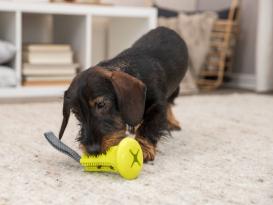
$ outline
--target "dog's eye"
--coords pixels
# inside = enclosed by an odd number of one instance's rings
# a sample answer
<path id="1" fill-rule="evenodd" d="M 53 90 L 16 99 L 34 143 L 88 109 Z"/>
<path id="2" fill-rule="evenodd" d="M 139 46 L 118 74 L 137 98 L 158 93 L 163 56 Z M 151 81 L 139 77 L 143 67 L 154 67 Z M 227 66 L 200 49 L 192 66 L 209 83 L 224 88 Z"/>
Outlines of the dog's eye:
<path id="1" fill-rule="evenodd" d="M 111 108 L 111 101 L 105 97 L 103 96 L 101 96 L 94 99 L 95 100 L 90 100 L 89 103 L 89 105 L 97 111 L 97 113 L 104 114 Z"/>

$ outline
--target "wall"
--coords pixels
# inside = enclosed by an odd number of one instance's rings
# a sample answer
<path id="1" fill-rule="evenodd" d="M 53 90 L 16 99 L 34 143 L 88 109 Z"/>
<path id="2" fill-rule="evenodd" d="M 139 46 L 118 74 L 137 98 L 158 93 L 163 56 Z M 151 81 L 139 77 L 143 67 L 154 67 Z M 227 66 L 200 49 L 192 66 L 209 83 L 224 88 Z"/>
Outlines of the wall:
<path id="1" fill-rule="evenodd" d="M 196 6 L 197 10 L 219 10 L 227 8 L 230 6 L 231 0 L 197 0 Z"/>
<path id="2" fill-rule="evenodd" d="M 257 27 L 257 18 L 258 14 L 257 7 L 257 1 L 255 0 L 243 0 L 242 3 L 241 7 L 240 30 L 240 35 L 238 41 L 238 45 L 236 51 L 236 55 L 234 72 L 236 73 L 251 74 L 255 75 L 255 61 L 256 49 Z"/>
<path id="3" fill-rule="evenodd" d="M 272 68 L 273 62 L 273 4 L 272 0 L 263 0 L 258 2 L 258 9 L 259 13 L 257 25 L 258 29 L 257 36 L 257 41 L 256 64 L 256 91 L 261 92 L 266 92 L 273 91 L 273 66 Z"/>
<path id="4" fill-rule="evenodd" d="M 163 0 L 154 0 L 155 3 L 159 6 L 170 9 L 180 11 L 192 11 L 196 9 L 196 4 L 198 0 L 167 0 L 169 1 Z"/>

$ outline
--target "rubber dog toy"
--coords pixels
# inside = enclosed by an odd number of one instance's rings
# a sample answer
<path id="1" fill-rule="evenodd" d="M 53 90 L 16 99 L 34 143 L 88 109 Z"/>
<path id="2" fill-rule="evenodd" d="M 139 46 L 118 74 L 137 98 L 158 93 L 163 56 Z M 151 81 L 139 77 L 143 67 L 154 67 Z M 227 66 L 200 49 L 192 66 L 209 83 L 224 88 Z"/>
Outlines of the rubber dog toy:
<path id="1" fill-rule="evenodd" d="M 110 172 L 119 173 L 123 178 L 128 179 L 135 179 L 139 175 L 143 165 L 143 155 L 142 150 L 138 142 L 134 139 L 130 137 L 124 138 L 117 146 L 113 146 L 104 154 L 98 155 L 100 156 L 86 155 L 85 153 L 81 156 L 76 152 L 63 143 L 55 136 L 53 132 L 48 132 L 44 134 L 49 143 L 55 148 L 59 151 L 67 155 L 75 160 L 80 163 L 83 167 L 84 171 L 97 172 Z"/>

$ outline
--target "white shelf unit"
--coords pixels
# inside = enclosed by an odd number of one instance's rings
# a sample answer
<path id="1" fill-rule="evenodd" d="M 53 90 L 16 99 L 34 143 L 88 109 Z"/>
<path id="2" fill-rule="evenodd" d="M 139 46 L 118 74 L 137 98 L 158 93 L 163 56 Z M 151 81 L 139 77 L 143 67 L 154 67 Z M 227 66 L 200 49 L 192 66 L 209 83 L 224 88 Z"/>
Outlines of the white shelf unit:
<path id="1" fill-rule="evenodd" d="M 70 4 L 62 3 L 20 3 L 0 2 L 0 39 L 6 40 L 12 42 L 16 47 L 16 55 L 10 66 L 15 69 L 18 82 L 17 86 L 12 88 L 0 88 L 0 98 L 27 97 L 61 96 L 67 87 L 55 86 L 24 87 L 21 85 L 22 53 L 22 45 L 25 43 L 67 43 L 71 45 L 74 52 L 74 60 L 79 63 L 81 69 L 85 69 L 95 64 L 104 59 L 112 57 L 124 49 L 129 47 L 135 40 L 148 31 L 156 27 L 157 21 L 157 12 L 154 8 L 136 7 L 104 6 Z"/>

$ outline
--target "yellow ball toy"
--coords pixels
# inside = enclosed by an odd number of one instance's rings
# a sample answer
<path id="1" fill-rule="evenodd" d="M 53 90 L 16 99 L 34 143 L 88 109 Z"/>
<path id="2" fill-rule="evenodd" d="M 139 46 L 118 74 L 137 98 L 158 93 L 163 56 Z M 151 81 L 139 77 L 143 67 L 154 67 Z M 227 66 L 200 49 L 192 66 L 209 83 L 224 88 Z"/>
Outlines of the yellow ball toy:
<path id="1" fill-rule="evenodd" d="M 135 179 L 139 175 L 142 168 L 143 162 L 143 155 L 142 150 L 139 144 L 135 139 L 129 137 L 125 137 L 117 146 L 112 146 L 106 153 L 98 156 L 95 156 L 83 154 L 80 160 L 81 165 L 84 167 L 84 171 L 94 171 L 115 172 L 119 174 L 126 179 Z"/>

